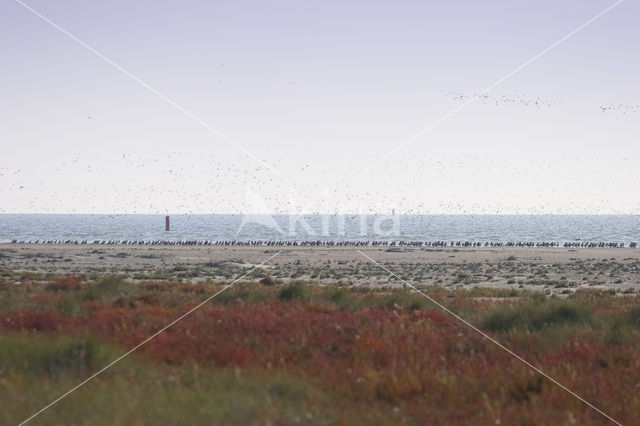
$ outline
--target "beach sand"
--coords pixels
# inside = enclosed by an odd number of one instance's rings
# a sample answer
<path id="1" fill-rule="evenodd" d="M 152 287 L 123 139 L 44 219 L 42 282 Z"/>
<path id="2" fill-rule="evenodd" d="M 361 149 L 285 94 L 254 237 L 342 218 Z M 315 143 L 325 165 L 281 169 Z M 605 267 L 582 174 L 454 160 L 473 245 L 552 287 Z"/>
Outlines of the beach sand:
<path id="1" fill-rule="evenodd" d="M 548 293 L 566 294 L 581 288 L 609 289 L 622 293 L 631 293 L 640 290 L 640 249 L 622 248 L 569 248 L 493 247 L 471 248 L 361 247 L 184 246 L 75 245 L 20 244 L 1 244 L 0 249 L 0 275 L 7 281 L 36 280 L 47 274 L 56 274 L 88 276 L 107 273 L 125 274 L 132 280 L 154 279 L 192 281 L 235 279 L 280 252 L 265 264 L 249 274 L 244 280 L 253 280 L 267 274 L 280 281 L 305 280 L 320 284 L 362 285 L 368 286 L 403 285 L 401 281 L 368 259 L 365 255 L 378 262 L 411 285 L 420 286 L 436 285 L 454 288 L 476 286 L 498 288 L 528 289 Z"/>

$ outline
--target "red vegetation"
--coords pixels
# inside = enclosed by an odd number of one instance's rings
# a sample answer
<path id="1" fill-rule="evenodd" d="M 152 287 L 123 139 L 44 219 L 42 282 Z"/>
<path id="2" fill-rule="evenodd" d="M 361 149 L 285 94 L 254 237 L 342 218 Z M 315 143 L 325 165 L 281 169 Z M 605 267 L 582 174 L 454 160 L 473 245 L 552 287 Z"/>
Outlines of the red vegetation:
<path id="1" fill-rule="evenodd" d="M 6 330 L 13 331 L 42 332 L 75 332 L 78 328 L 78 320 L 72 318 L 66 317 L 54 312 L 21 311 L 0 315 L 0 327 Z"/>
<path id="2" fill-rule="evenodd" d="M 45 289 L 49 291 L 63 291 L 78 290 L 81 288 L 81 284 L 78 280 L 73 277 L 69 276 L 58 278 L 58 279 L 46 285 Z"/>
<path id="3" fill-rule="evenodd" d="M 351 312 L 309 303 L 273 301 L 254 305 L 205 306 L 182 320 L 140 348 L 141 355 L 173 364 L 190 363 L 213 367 L 232 366 L 254 371 L 285 371 L 317 382 L 346 400 L 373 401 L 379 404 L 400 404 L 426 422 L 470 423 L 499 421 L 509 424 L 520 422 L 526 413 L 538 413 L 540 423 L 573 422 L 599 422 L 604 418 L 563 390 L 454 319 L 435 311 L 418 311 L 367 309 Z M 570 341 L 561 347 L 549 348 L 540 344 L 535 353 L 521 354 L 556 379 L 619 420 L 631 419 L 640 402 L 637 392 L 640 375 L 640 352 L 632 347 Z M 129 350 L 189 309 L 173 309 L 154 306 L 116 307 L 94 301 L 84 303 L 85 315 L 81 317 L 66 317 L 60 314 L 25 311 L 0 315 L 0 327 L 5 330 L 50 333 L 87 333 Z"/>

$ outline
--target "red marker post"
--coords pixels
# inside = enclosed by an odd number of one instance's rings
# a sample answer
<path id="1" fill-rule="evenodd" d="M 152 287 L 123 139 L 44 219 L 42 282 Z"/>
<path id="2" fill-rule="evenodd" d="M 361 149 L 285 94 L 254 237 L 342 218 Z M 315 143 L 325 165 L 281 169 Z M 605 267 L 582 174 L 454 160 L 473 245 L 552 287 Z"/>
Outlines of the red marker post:
<path id="1" fill-rule="evenodd" d="M 165 219 L 165 231 L 170 231 L 170 216 L 166 216 Z"/>

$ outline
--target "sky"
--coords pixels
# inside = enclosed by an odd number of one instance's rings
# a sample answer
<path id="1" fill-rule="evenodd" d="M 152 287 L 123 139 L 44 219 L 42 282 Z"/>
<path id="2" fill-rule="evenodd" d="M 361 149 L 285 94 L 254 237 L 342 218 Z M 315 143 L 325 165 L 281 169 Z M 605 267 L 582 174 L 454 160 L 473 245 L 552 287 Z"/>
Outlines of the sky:
<path id="1" fill-rule="evenodd" d="M 640 214 L 640 49 L 640 3 L 626 0 L 558 44 L 561 39 L 609 7 L 616 1 L 578 0 L 526 2 L 500 1 L 289 1 L 169 2 L 119 1 L 102 2 L 29 0 L 24 3 L 68 33 L 64 33 L 17 1 L 0 2 L 0 213 L 390 213 L 581 214 Z"/>

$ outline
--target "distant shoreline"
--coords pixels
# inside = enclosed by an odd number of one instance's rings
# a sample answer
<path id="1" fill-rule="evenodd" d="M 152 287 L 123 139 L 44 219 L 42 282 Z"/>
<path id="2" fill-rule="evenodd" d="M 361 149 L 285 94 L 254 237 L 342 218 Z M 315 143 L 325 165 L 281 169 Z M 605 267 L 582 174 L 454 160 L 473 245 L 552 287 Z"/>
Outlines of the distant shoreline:
<path id="1" fill-rule="evenodd" d="M 294 244 L 315 245 L 358 245 L 395 244 L 425 246 L 451 246 L 525 246 L 613 246 L 623 244 L 640 243 L 640 216 L 535 215 L 394 215 L 170 215 L 170 231 L 166 230 L 165 215 L 0 215 L 0 242 L 4 242 L 95 243 L 116 243 L 167 245 L 239 245 L 290 245 Z"/>

